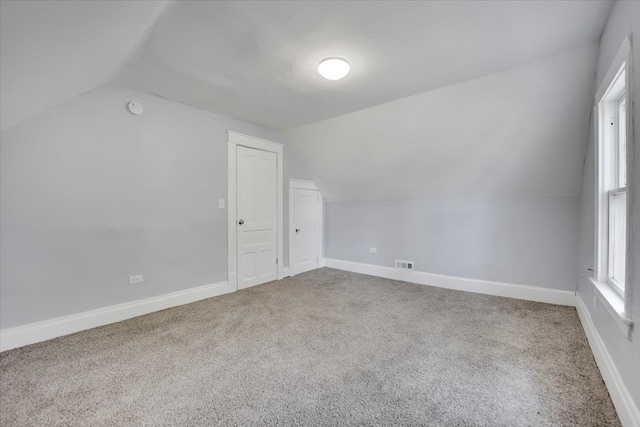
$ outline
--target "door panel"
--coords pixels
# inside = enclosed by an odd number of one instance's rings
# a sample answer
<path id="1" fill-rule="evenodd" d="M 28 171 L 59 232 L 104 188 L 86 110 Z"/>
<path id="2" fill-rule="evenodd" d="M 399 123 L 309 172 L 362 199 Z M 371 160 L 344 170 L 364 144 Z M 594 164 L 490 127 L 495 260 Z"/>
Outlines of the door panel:
<path id="1" fill-rule="evenodd" d="M 319 238 L 318 234 L 319 214 L 319 194 L 317 191 L 296 189 L 294 192 L 294 217 L 293 221 L 294 227 L 293 249 L 294 253 L 292 266 L 293 274 L 297 274 L 318 268 L 318 246 Z"/>
<path id="2" fill-rule="evenodd" d="M 237 217 L 236 224 L 237 230 L 238 290 L 270 281 L 277 279 L 276 249 L 277 241 L 277 189 L 276 185 L 277 173 L 276 154 L 249 148 L 237 146 Z"/>

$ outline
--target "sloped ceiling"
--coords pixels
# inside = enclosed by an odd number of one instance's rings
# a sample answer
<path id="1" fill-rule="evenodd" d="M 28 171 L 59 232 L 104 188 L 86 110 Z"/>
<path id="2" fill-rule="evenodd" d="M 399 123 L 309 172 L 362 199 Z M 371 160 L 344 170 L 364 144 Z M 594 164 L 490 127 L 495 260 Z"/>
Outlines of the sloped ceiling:
<path id="1" fill-rule="evenodd" d="M 0 1 L 1 125 L 4 129 L 94 87 L 112 82 L 276 129 L 289 129 L 515 67 L 597 41 L 612 5 L 611 1 L 283 1 L 66 1 L 56 0 L 40 1 Z M 315 70 L 319 60 L 329 56 L 343 56 L 351 62 L 352 71 L 344 80 L 333 82 L 322 79 Z"/>
<path id="2" fill-rule="evenodd" d="M 262 1 L 208 2 L 179 2 L 160 18 L 146 42 L 119 76 L 119 83 L 213 111 L 240 118 L 276 129 L 288 129 L 508 69 L 597 41 L 611 6 L 608 1 L 406 1 L 318 1 L 276 2 Z M 343 81 L 329 82 L 318 75 L 316 65 L 328 56 L 341 56 L 350 61 L 353 70 Z"/>
<path id="3" fill-rule="evenodd" d="M 552 57 L 541 61 L 290 130 L 285 132 L 298 156 L 306 160 L 312 177 L 328 201 L 404 200 L 447 196 L 452 197 L 578 196 L 585 150 L 597 47 L 592 45 Z"/>
<path id="4" fill-rule="evenodd" d="M 3 130 L 80 94 L 112 80 L 116 72 L 128 61 L 130 56 L 140 45 L 149 30 L 168 3 L 164 1 L 42 1 L 0 1 L 0 125 Z"/>
<path id="5" fill-rule="evenodd" d="M 291 1 L 30 1 L 0 2 L 0 73 L 1 125 L 3 130 L 96 86 L 114 83 L 287 132 L 294 147 L 329 200 L 386 200 L 436 196 L 499 195 L 510 194 L 577 195 L 589 115 L 596 44 L 611 9 L 611 1 Z M 315 70 L 318 62 L 328 56 L 343 56 L 351 62 L 352 72 L 343 80 L 332 82 L 322 79 Z"/>

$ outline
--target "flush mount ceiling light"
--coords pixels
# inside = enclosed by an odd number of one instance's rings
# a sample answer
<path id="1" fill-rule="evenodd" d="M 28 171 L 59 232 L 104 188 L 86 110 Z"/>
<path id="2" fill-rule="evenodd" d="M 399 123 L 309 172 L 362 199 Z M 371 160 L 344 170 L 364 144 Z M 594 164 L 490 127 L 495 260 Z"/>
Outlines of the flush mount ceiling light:
<path id="1" fill-rule="evenodd" d="M 334 58 L 327 58 L 321 61 L 318 66 L 318 71 L 320 75 L 329 80 L 338 80 L 344 78 L 348 74 L 350 70 L 350 66 L 348 62 L 341 58 L 332 57 Z"/>

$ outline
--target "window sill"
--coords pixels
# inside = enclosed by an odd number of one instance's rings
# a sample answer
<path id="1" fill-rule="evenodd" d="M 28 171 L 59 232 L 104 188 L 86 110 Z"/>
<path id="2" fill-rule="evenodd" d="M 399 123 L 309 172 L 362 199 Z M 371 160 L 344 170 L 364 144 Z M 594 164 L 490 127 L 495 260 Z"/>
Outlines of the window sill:
<path id="1" fill-rule="evenodd" d="M 625 315 L 625 305 L 624 300 L 617 292 L 613 290 L 609 284 L 596 281 L 593 277 L 589 279 L 594 286 L 594 295 L 597 299 L 594 298 L 594 304 L 598 300 L 600 300 L 602 306 L 606 308 L 606 309 L 627 339 L 631 340 L 631 330 L 633 326 L 633 321 Z"/>

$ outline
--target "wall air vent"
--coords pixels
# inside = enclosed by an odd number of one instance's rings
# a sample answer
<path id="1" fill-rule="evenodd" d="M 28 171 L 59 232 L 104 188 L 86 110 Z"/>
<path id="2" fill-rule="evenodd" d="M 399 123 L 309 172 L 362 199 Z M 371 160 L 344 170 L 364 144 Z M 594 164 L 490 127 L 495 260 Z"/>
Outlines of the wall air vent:
<path id="1" fill-rule="evenodd" d="M 395 268 L 399 270 L 406 270 L 413 271 L 414 267 L 414 263 L 412 261 L 400 260 L 395 260 Z"/>

